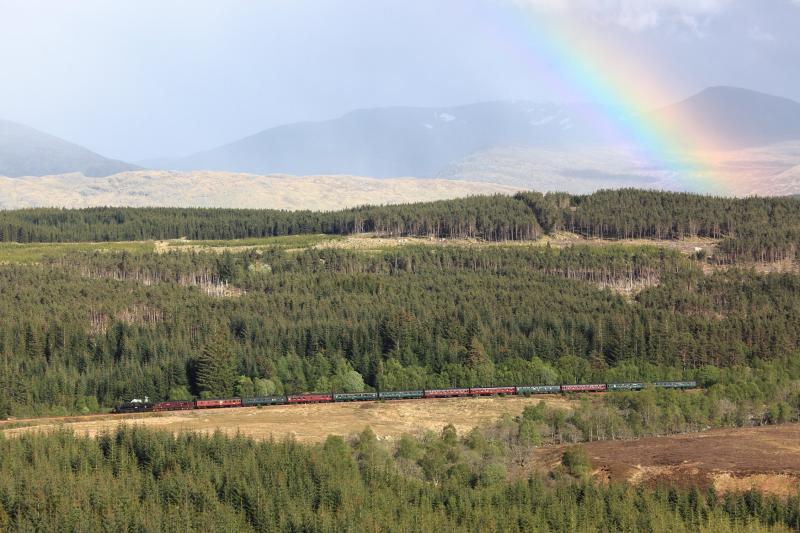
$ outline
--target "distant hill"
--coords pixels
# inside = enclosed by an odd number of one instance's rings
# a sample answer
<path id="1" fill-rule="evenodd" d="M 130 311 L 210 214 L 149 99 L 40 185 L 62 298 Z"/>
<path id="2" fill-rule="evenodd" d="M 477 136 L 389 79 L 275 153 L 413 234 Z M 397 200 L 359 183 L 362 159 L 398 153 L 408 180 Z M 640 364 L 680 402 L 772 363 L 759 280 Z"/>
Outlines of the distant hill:
<path id="1" fill-rule="evenodd" d="M 77 172 L 90 177 L 102 177 L 125 171 L 138 169 L 139 167 L 124 162 L 106 158 L 82 147 L 59 138 L 11 121 L 0 120 L 0 176 L 16 177 L 25 176 L 39 176 Z"/>
<path id="2" fill-rule="evenodd" d="M 542 191 L 566 191 L 578 194 L 583 194 L 606 188 L 638 187 L 652 189 L 703 192 L 735 196 L 764 195 L 776 196 L 800 193 L 800 140 L 764 146 L 715 152 L 714 162 L 708 162 L 705 169 L 687 180 L 676 180 L 673 169 L 665 164 L 659 165 L 646 157 L 621 147 L 606 146 L 575 149 L 548 149 L 520 146 L 499 147 L 481 151 L 447 165 L 436 177 L 442 179 L 488 182 Z"/>
<path id="3" fill-rule="evenodd" d="M 171 162 L 163 162 L 165 167 L 185 170 L 202 169 L 259 173 L 324 174 L 353 174 L 380 177 L 435 177 L 455 163 L 474 154 L 499 147 L 517 146 L 570 153 L 617 145 L 618 141 L 599 117 L 607 117 L 607 112 L 588 104 L 539 104 L 527 101 L 501 101 L 445 108 L 424 108 L 402 107 L 359 110 L 329 121 L 296 123 L 269 129 L 223 146 Z M 676 104 L 650 113 L 655 121 L 690 116 L 722 140 L 721 147 L 738 149 L 800 139 L 800 103 L 748 90 L 729 87 L 712 87 Z M 613 120 L 625 121 L 627 117 L 619 116 Z"/>
<path id="4" fill-rule="evenodd" d="M 427 179 L 380 179 L 341 175 L 292 176 L 280 175 L 264 176 L 212 171 L 198 171 L 188 172 L 139 170 L 100 178 L 71 174 L 16 178 L 0 177 L 0 210 L 31 207 L 66 207 L 70 208 L 108 206 L 151 207 L 207 207 L 333 210 L 368 204 L 393 204 L 454 198 L 480 194 L 502 193 L 511 194 L 520 189 L 514 186 L 480 182 Z"/>
<path id="5" fill-rule="evenodd" d="M 590 117 L 589 106 L 577 105 L 536 104 L 531 102 L 488 102 L 457 107 L 437 108 L 395 107 L 354 111 L 334 120 L 291 124 L 270 129 L 215 149 L 199 153 L 173 162 L 173 168 L 188 170 L 197 169 L 225 170 L 257 173 L 326 174 L 352 174 L 379 177 L 433 177 L 447 164 L 477 151 L 499 145 L 532 144 L 542 146 L 573 146 L 597 141 L 597 134 L 586 117 Z"/>
<path id="6" fill-rule="evenodd" d="M 737 149 L 763 146 L 780 142 L 800 140 L 800 103 L 792 100 L 741 88 L 720 86 L 709 88 L 687 99 L 657 111 L 653 115 L 656 120 L 674 120 L 688 131 L 693 130 L 693 124 L 699 125 L 705 132 L 710 133 L 722 148 Z"/>

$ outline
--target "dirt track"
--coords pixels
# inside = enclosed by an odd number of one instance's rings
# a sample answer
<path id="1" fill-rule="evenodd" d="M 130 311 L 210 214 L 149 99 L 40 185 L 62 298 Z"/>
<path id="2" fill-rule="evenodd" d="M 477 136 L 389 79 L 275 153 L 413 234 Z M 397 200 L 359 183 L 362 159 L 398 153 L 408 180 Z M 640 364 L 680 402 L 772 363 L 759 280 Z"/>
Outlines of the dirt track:
<path id="1" fill-rule="evenodd" d="M 242 408 L 184 411 L 142 415 L 121 418 L 117 415 L 102 415 L 73 419 L 49 419 L 18 421 L 29 425 L 7 429 L 2 432 L 8 436 L 35 430 L 71 429 L 77 434 L 95 435 L 99 432 L 110 430 L 121 424 L 140 424 L 173 432 L 190 431 L 214 431 L 218 429 L 228 433 L 238 433 L 258 439 L 274 438 L 279 439 L 290 435 L 300 441 L 319 442 L 331 434 L 347 436 L 361 431 L 369 425 L 381 439 L 391 440 L 406 432 L 414 434 L 427 430 L 438 431 L 450 422 L 461 432 L 497 421 L 505 414 L 518 416 L 526 406 L 535 404 L 544 399 L 549 405 L 569 408 L 571 401 L 560 397 L 508 397 L 504 398 L 455 398 L 449 399 L 278 406 L 259 408 Z"/>
<path id="2" fill-rule="evenodd" d="M 770 493 L 782 495 L 797 493 L 800 482 L 800 424 L 751 428 L 736 428 L 711 430 L 701 433 L 636 440 L 595 442 L 584 445 L 595 469 L 595 476 L 602 481 L 627 481 L 652 485 L 663 483 L 685 486 L 715 487 L 720 492 L 745 490 L 756 488 Z M 551 468 L 559 463 L 564 446 L 539 449 L 536 454 L 537 462 L 544 467 Z"/>

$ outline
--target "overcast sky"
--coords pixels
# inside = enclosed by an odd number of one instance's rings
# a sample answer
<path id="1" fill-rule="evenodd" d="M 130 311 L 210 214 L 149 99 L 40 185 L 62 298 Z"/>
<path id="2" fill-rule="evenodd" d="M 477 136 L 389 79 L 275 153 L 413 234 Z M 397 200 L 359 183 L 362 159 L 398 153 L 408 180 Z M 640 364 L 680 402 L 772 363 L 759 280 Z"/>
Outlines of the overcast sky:
<path id="1" fill-rule="evenodd" d="M 677 100 L 711 85 L 736 85 L 800 100 L 800 0 L 68 0 L 0 0 L 0 117 L 21 122 L 88 147 L 104 155 L 132 161 L 159 156 L 181 155 L 206 149 L 281 123 L 332 118 L 355 108 L 395 105 L 440 106 L 499 99 L 574 100 L 542 80 L 547 76 L 529 60 L 538 53 L 514 22 L 522 17 L 545 20 L 561 19 L 600 34 L 645 64 L 655 80 L 668 80 L 665 96 Z"/>

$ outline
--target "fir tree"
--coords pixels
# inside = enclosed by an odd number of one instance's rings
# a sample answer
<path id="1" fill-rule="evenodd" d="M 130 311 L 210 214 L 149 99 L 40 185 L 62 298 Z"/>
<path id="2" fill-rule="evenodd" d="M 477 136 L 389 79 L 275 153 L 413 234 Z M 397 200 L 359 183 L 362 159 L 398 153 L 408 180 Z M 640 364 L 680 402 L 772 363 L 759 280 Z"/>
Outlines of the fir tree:
<path id="1" fill-rule="evenodd" d="M 208 397 L 227 397 L 233 395 L 237 379 L 235 357 L 226 336 L 220 332 L 216 332 L 210 338 L 198 357 L 197 364 L 196 387 L 201 396 Z"/>

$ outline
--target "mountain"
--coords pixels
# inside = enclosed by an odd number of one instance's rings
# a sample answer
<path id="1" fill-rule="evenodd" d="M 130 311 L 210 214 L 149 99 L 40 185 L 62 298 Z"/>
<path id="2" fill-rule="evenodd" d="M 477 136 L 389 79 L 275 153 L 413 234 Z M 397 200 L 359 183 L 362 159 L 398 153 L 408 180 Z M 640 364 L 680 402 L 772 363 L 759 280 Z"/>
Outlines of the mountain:
<path id="1" fill-rule="evenodd" d="M 11 121 L 0 120 L 0 176 L 16 177 L 23 176 L 39 176 L 78 172 L 90 177 L 101 177 L 140 168 L 123 162 L 106 158 L 87 149 L 59 138 Z"/>
<path id="2" fill-rule="evenodd" d="M 713 138 L 718 148 L 737 149 L 760 146 L 787 141 L 800 140 L 800 103 L 789 99 L 770 95 L 742 88 L 720 86 L 708 88 L 689 98 L 655 112 L 651 117 L 654 121 L 671 121 L 679 130 L 692 131 L 698 128 L 705 134 Z"/>
<path id="3" fill-rule="evenodd" d="M 499 145 L 530 144 L 542 146 L 574 146 L 598 141 L 598 136 L 587 119 L 591 115 L 591 106 L 579 105 L 535 104 L 531 102 L 518 101 L 514 102 L 490 102 L 456 107 L 438 108 L 395 107 L 354 111 L 334 120 L 293 124 L 272 128 L 229 144 L 176 161 L 171 167 L 184 170 L 199 169 L 224 170 L 256 173 L 327 174 L 352 174 L 379 177 L 397 177 L 402 176 L 433 177 L 448 163 L 477 151 Z"/>
<path id="4" fill-rule="evenodd" d="M 539 104 L 528 101 L 500 101 L 445 108 L 400 107 L 358 110 L 329 121 L 296 123 L 269 129 L 229 144 L 172 162 L 166 167 L 185 170 L 202 169 L 260 173 L 321 174 L 353 174 L 380 177 L 435 177 L 455 163 L 474 154 L 498 147 L 519 146 L 572 153 L 620 144 L 621 139 L 614 136 L 614 123 L 623 124 L 630 116 L 615 116 L 609 120 L 607 111 L 591 104 Z M 674 105 L 646 114 L 650 122 L 670 121 L 690 131 L 710 132 L 722 141 L 716 147 L 736 149 L 760 146 L 781 141 L 800 140 L 800 103 L 744 89 L 728 87 L 712 87 Z M 691 124 L 681 124 L 680 120 L 691 120 Z"/>
<path id="5" fill-rule="evenodd" d="M 683 153 L 671 154 L 698 163 L 691 171 L 676 175 L 674 164 L 659 157 L 650 157 L 623 144 L 607 143 L 549 147 L 525 145 L 492 147 L 451 162 L 437 174 L 437 178 L 484 181 L 546 191 L 564 190 L 575 193 L 587 193 L 599 189 L 631 186 L 745 196 L 795 194 L 800 192 L 800 102 L 734 87 L 712 87 L 680 102 L 645 115 L 649 123 L 664 124 L 683 132 Z"/>
<path id="6" fill-rule="evenodd" d="M 604 147 L 586 147 L 579 149 L 542 148 L 526 146 L 501 146 L 475 152 L 446 166 L 435 176 L 440 179 L 487 182 L 540 191 L 567 191 L 574 194 L 588 194 L 600 188 L 618 188 L 635 187 L 661 189 L 670 188 L 663 172 L 637 157 L 634 153 L 620 148 Z"/>
<path id="7" fill-rule="evenodd" d="M 485 182 L 538 191 L 565 191 L 577 194 L 590 193 L 599 189 L 634 187 L 651 189 L 700 192 L 740 196 L 763 195 L 777 196 L 800 193 L 800 140 L 744 149 L 719 151 L 689 178 L 676 179 L 674 168 L 667 163 L 655 161 L 624 146 L 601 146 L 576 149 L 547 149 L 525 146 L 497 147 L 476 152 L 467 157 L 447 165 L 436 177 L 451 180 Z"/>

